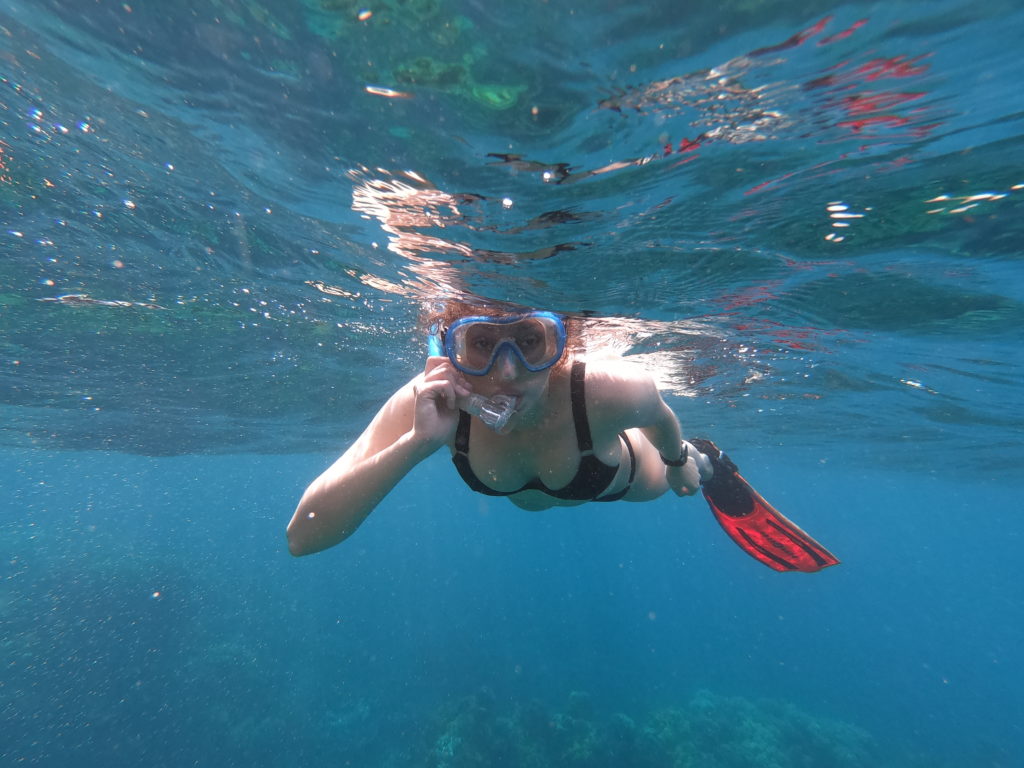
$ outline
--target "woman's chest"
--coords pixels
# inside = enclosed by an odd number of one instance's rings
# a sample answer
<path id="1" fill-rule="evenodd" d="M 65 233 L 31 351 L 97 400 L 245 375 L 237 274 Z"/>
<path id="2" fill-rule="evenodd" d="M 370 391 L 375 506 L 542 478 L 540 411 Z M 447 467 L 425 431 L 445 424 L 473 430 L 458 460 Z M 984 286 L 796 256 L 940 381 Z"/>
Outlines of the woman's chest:
<path id="1" fill-rule="evenodd" d="M 495 491 L 510 493 L 529 487 L 533 491 L 559 490 L 578 482 L 583 463 L 592 463 L 594 459 L 584 459 L 580 451 L 588 447 L 581 444 L 570 421 L 559 429 L 506 435 L 496 435 L 479 426 L 470 437 L 468 453 L 472 470 L 478 479 Z M 621 448 L 617 435 L 610 439 L 602 439 L 591 447 L 593 456 L 603 464 L 613 467 L 619 465 Z"/>

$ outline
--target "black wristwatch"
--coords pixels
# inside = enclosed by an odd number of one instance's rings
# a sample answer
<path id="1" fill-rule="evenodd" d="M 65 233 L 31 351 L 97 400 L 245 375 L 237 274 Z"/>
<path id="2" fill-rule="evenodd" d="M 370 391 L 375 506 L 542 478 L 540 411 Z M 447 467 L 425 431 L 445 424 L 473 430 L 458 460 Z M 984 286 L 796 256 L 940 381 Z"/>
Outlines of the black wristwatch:
<path id="1" fill-rule="evenodd" d="M 681 445 L 682 451 L 679 459 L 675 460 L 669 459 L 659 452 L 659 455 L 662 461 L 666 466 L 675 467 L 681 467 L 685 465 L 688 459 L 688 447 L 685 443 Z"/>

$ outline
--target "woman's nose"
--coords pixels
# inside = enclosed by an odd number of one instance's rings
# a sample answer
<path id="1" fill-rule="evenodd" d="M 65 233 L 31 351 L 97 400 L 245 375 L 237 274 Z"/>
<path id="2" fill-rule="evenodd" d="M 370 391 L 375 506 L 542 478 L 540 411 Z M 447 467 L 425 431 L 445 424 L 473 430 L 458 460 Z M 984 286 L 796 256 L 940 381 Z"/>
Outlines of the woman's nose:
<path id="1" fill-rule="evenodd" d="M 495 370 L 499 379 L 507 381 L 515 379 L 518 375 L 518 365 L 516 357 L 510 349 L 505 348 L 500 351 L 494 364 Z"/>

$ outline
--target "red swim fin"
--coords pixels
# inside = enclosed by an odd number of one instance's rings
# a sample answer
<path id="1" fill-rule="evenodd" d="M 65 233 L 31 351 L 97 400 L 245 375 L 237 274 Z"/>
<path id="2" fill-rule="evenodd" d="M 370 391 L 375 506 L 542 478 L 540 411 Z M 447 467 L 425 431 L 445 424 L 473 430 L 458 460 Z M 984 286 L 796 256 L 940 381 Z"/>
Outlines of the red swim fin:
<path id="1" fill-rule="evenodd" d="M 735 464 L 729 459 L 709 440 L 693 439 L 689 442 L 711 459 L 715 475 L 703 485 L 703 493 L 717 520 L 729 536 L 747 553 L 769 567 L 779 571 L 815 572 L 840 562 L 835 556 L 776 510 L 739 474 Z"/>

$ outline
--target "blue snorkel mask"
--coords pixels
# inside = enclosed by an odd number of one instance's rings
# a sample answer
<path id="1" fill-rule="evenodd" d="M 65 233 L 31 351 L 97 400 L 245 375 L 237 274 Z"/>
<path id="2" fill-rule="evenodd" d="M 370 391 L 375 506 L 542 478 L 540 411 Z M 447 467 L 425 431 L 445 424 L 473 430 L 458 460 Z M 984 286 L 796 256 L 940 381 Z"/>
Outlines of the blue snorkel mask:
<path id="1" fill-rule="evenodd" d="M 446 355 L 457 369 L 468 375 L 483 376 L 489 372 L 504 350 L 515 356 L 528 371 L 539 372 L 553 366 L 564 354 L 566 335 L 564 323 L 560 316 L 546 311 L 537 311 L 520 315 L 500 317 L 486 316 L 471 316 L 458 319 L 441 334 L 435 329 L 428 342 L 431 354 Z"/>

